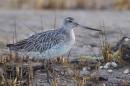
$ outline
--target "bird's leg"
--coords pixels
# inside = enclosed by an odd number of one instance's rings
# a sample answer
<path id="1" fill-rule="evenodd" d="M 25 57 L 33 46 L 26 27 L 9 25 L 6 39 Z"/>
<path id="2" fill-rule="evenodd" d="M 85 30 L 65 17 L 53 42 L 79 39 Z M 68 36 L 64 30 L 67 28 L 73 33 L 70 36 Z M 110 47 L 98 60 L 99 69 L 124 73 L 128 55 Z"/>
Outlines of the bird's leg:
<path id="1" fill-rule="evenodd" d="M 47 81 L 49 84 L 50 80 L 51 78 L 52 80 L 52 77 L 50 73 L 51 72 L 53 71 L 51 67 L 48 62 L 48 59 L 46 64 L 47 76 Z"/>
<path id="2" fill-rule="evenodd" d="M 50 83 L 50 79 L 53 77 L 50 75 L 50 72 L 52 72 L 52 68 L 49 66 L 48 61 L 48 59 L 45 63 L 45 59 L 43 60 L 45 71 L 46 69 L 47 75 L 47 83 Z"/>

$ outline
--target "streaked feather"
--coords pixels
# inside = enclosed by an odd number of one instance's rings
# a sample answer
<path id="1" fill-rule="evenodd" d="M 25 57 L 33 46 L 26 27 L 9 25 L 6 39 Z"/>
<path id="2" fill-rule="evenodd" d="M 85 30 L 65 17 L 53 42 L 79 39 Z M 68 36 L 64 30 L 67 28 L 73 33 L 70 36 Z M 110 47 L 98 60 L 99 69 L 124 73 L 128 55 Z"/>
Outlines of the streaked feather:
<path id="1" fill-rule="evenodd" d="M 56 31 L 60 29 L 55 29 L 55 30 L 44 31 L 33 35 L 31 36 L 27 39 L 25 39 L 16 43 L 14 43 L 11 47 L 10 45 L 10 50 L 19 51 L 34 52 L 43 52 L 47 50 L 48 49 L 49 49 L 60 42 L 66 39 L 66 34 L 61 32 L 59 34 L 59 31 Z"/>

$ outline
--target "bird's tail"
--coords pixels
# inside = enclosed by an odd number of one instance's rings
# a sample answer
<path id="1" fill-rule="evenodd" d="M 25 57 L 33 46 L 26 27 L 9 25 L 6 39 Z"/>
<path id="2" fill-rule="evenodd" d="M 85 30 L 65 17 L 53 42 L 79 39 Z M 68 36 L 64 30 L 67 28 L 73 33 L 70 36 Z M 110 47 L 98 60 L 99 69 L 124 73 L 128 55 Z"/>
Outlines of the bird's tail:
<path id="1" fill-rule="evenodd" d="M 10 48 L 10 47 L 14 45 L 15 44 L 7 44 L 6 47 Z"/>
<path id="2" fill-rule="evenodd" d="M 14 44 L 8 44 L 5 46 L 9 48 L 9 50 L 15 50 Z"/>

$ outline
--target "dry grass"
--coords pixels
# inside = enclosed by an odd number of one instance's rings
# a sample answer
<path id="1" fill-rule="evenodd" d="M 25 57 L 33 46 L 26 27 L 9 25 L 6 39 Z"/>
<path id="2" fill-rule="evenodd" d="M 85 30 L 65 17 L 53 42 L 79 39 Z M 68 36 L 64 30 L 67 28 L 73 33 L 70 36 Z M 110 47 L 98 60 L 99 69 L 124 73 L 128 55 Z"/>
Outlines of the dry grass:
<path id="1" fill-rule="evenodd" d="M 19 63 L 24 62 L 20 60 L 19 62 L 19 58 L 21 58 L 22 57 L 18 57 L 15 51 L 13 54 L 6 52 L 5 52 L 1 50 L 0 52 L 1 58 L 0 62 L 1 66 L 0 68 L 1 70 L 0 75 L 1 79 L 0 82 L 1 86 L 25 86 L 25 84 L 29 84 L 26 86 L 30 86 L 28 85 L 32 83 L 29 82 L 33 79 L 33 75 L 32 71 L 33 72 L 31 64 L 29 67 L 25 68 L 23 68 L 22 64 Z M 28 72 L 24 74 L 23 74 L 26 70 Z M 26 75 L 26 79 L 24 78 Z"/>
<path id="2" fill-rule="evenodd" d="M 34 74 L 34 73 L 36 70 L 34 71 L 35 66 L 32 66 L 31 61 L 26 62 L 25 59 L 21 59 L 22 57 L 18 55 L 16 55 L 16 52 L 10 53 L 3 51 L 0 52 L 1 57 L 0 64 L 0 71 L 1 69 L 0 75 L 1 79 L 0 80 L 0 85 L 3 86 L 35 86 L 33 82 L 37 82 L 39 80 L 35 80 L 34 76 L 37 77 Z M 98 78 L 98 76 L 91 76 L 91 74 L 87 74 L 83 76 L 80 74 L 80 70 L 84 67 L 85 67 L 88 62 L 84 61 L 79 62 L 78 64 L 74 63 L 75 64 L 70 63 L 67 59 L 64 59 L 63 57 L 59 59 L 56 59 L 52 60 L 53 64 L 58 65 L 58 71 L 56 71 L 56 68 L 53 72 L 49 72 L 52 76 L 51 82 L 50 82 L 52 86 L 60 86 L 66 83 L 62 83 L 65 82 L 68 84 L 79 86 L 89 84 L 93 84 L 86 81 L 88 80 L 92 80 L 96 78 Z M 25 63 L 29 65 L 28 66 L 24 66 Z M 70 71 L 62 71 L 66 69 Z M 55 66 L 54 67 L 55 69 Z"/>

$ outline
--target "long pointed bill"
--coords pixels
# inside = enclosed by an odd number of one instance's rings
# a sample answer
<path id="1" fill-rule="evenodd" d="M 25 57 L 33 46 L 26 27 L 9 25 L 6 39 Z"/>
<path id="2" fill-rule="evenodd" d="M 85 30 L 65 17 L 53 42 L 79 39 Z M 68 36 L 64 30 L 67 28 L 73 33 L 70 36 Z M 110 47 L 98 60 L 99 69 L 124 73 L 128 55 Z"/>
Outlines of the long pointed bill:
<path id="1" fill-rule="evenodd" d="M 89 27 L 83 26 L 79 24 L 77 24 L 77 27 L 80 27 L 86 29 L 97 31 L 101 31 L 102 30 L 94 29 Z"/>

